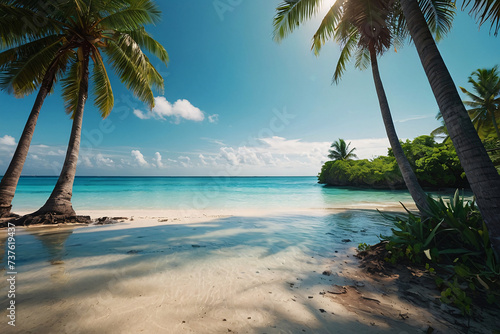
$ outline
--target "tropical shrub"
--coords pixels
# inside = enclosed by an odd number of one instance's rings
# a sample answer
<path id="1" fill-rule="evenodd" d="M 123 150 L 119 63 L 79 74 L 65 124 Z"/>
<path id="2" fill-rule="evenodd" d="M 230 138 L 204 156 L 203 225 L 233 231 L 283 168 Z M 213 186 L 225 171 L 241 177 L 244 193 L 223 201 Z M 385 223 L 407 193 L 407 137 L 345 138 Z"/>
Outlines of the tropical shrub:
<path id="1" fill-rule="evenodd" d="M 453 304 L 462 310 L 463 314 L 471 314 L 472 301 L 474 297 L 483 295 L 491 303 L 498 303 L 500 291 L 500 261 L 495 255 L 492 249 L 487 228 L 474 202 L 465 200 L 459 196 L 458 189 L 454 197 L 447 203 L 441 197 L 437 200 L 428 197 L 430 211 L 424 220 L 408 211 L 408 215 L 404 217 L 385 216 L 394 221 L 395 228 L 392 229 L 392 234 L 387 236 L 380 235 L 381 240 L 387 241 L 386 249 L 390 251 L 390 256 L 385 259 L 392 263 L 405 261 L 424 266 L 429 271 L 435 273 L 434 268 L 438 267 L 440 274 L 435 274 L 436 283 L 442 289 L 441 300 L 446 303 Z"/>

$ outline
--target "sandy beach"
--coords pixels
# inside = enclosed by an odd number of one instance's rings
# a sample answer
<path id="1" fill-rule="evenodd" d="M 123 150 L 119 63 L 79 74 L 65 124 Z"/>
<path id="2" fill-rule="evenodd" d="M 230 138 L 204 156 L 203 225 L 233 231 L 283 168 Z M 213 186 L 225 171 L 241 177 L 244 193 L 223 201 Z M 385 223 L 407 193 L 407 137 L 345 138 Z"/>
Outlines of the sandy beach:
<path id="1" fill-rule="evenodd" d="M 216 210 L 186 212 L 102 211 L 89 212 L 93 217 L 123 217 L 113 225 L 74 227 L 70 226 L 17 228 L 16 328 L 9 326 L 5 320 L 0 324 L 1 333 L 302 333 L 420 333 L 432 328 L 435 333 L 461 332 L 426 307 L 417 307 L 404 297 L 407 291 L 399 291 L 394 279 L 375 280 L 359 268 L 359 260 L 354 257 L 355 247 L 360 240 L 376 241 L 375 230 L 379 229 L 380 215 L 372 210 L 298 210 L 293 212 L 255 211 L 232 212 Z M 7 232 L 3 229 L 1 241 L 4 250 Z M 7 302 L 6 292 L 0 296 L 1 306 Z M 7 291 L 7 282 L 2 280 L 1 291 Z M 8 318 L 6 308 L 2 307 L 2 319 Z"/>

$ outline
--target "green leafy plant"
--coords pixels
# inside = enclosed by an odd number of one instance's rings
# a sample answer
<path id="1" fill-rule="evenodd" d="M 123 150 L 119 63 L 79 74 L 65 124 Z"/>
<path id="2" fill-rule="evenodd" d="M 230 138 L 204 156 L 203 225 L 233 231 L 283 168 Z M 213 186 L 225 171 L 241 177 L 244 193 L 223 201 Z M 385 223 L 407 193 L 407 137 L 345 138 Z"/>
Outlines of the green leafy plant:
<path id="1" fill-rule="evenodd" d="M 370 245 L 369 245 L 365 243 L 360 243 L 358 246 L 358 250 L 361 251 L 366 251 L 371 249 Z"/>
<path id="2" fill-rule="evenodd" d="M 429 211 L 426 218 L 422 219 L 408 211 L 406 217 L 385 216 L 394 222 L 391 235 L 386 236 L 380 235 L 381 240 L 387 241 L 386 248 L 390 251 L 390 255 L 386 260 L 392 263 L 405 261 L 424 266 L 429 273 L 435 274 L 437 267 L 440 274 L 436 277 L 436 284 L 443 290 L 441 298 L 443 302 L 453 304 L 465 314 L 471 315 L 472 298 L 480 295 L 485 297 L 488 302 L 497 303 L 500 289 L 500 262 L 492 250 L 487 228 L 474 202 L 466 200 L 460 196 L 457 189 L 453 198 L 446 202 L 441 198 L 436 200 L 429 197 Z"/>

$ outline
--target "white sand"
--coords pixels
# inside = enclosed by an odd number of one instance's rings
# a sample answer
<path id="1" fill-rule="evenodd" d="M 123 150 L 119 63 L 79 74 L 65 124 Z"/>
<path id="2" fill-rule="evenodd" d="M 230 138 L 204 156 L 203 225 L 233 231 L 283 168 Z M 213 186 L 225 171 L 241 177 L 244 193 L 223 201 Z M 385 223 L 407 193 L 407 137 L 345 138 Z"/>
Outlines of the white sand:
<path id="1" fill-rule="evenodd" d="M 394 310 L 393 318 L 368 313 L 357 314 L 332 298 L 331 294 L 319 294 L 332 289 L 332 285 L 355 285 L 357 281 L 369 282 L 357 266 L 352 243 L 342 243 L 343 233 L 333 236 L 341 224 L 351 224 L 359 219 L 369 224 L 373 213 L 359 212 L 354 215 L 339 210 L 279 212 L 173 211 L 113 211 L 85 211 L 93 217 L 121 216 L 134 218 L 115 225 L 70 228 L 66 227 L 17 228 L 17 316 L 15 329 L 7 325 L 6 296 L 6 280 L 0 282 L 1 294 L 0 333 L 287 333 L 414 333 L 427 329 L 429 325 L 446 333 L 446 326 L 437 322 L 426 309 L 414 309 L 396 296 L 386 296 L 386 301 Z M 353 226 L 351 232 L 353 241 L 357 239 L 359 227 Z M 398 318 L 398 312 L 411 314 L 408 320 Z M 325 270 L 333 271 L 331 276 L 322 275 Z M 3 231 L 0 244 L 6 244 Z M 378 291 L 366 288 L 373 294 Z"/>

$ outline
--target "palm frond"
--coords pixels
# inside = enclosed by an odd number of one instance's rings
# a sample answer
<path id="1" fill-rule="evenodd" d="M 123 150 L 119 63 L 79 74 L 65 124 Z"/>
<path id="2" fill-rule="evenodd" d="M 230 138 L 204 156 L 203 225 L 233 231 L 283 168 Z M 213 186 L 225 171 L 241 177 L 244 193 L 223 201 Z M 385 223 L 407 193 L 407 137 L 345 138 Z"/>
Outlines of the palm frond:
<path id="1" fill-rule="evenodd" d="M 92 53 L 92 58 L 94 63 L 92 79 L 93 83 L 94 102 L 100 111 L 103 118 L 106 118 L 111 112 L 113 108 L 114 102 L 114 98 L 112 89 L 111 85 L 103 60 L 99 50 L 94 49 Z"/>
<path id="2" fill-rule="evenodd" d="M 59 34 L 62 30 L 61 23 L 42 13 L 30 10 L 23 7 L 19 7 L 14 4 L 3 1 L 0 4 L 0 18 L 1 22 L 0 27 L 0 48 L 9 48 L 21 45 L 25 43 L 45 37 L 52 34 Z"/>
<path id="3" fill-rule="evenodd" d="M 153 24 L 158 22 L 161 16 L 161 12 L 158 7 L 153 1 L 147 0 L 127 0 L 128 6 L 108 15 L 97 22 L 96 24 L 103 29 L 107 29 L 111 27 L 116 30 L 135 30 L 140 28 L 147 24 Z"/>
<path id="4" fill-rule="evenodd" d="M 286 0 L 279 4 L 276 10 L 277 12 L 274 18 L 273 23 L 274 28 L 273 37 L 276 42 L 279 42 L 285 38 L 291 33 L 303 22 L 309 19 L 313 16 L 317 14 L 321 7 L 322 0 Z"/>
<path id="5" fill-rule="evenodd" d="M 365 48 L 360 48 L 356 51 L 355 60 L 355 67 L 361 70 L 365 70 L 369 68 L 371 64 L 371 59 L 369 50 Z"/>
<path id="6" fill-rule="evenodd" d="M 323 19 L 319 27 L 313 37 L 312 49 L 316 55 L 319 55 L 320 49 L 326 42 L 328 40 L 334 36 L 336 28 L 338 24 L 342 17 L 343 12 L 342 8 L 345 1 L 343 0 L 337 0 L 334 5 L 330 8 L 328 12 Z"/>
<path id="7" fill-rule="evenodd" d="M 479 24 L 482 25 L 489 20 L 491 23 L 490 31 L 493 31 L 495 36 L 498 35 L 500 28 L 500 2 L 496 0 L 464 0 L 463 8 L 468 7 L 472 2 L 472 7 L 469 13 L 476 18 Z"/>
<path id="8" fill-rule="evenodd" d="M 63 35 L 51 35 L 46 37 L 11 48 L 0 53 L 0 69 L 4 68 L 10 65 L 10 63 L 24 59 L 34 54 L 58 41 L 62 44 L 64 40 Z"/>
<path id="9" fill-rule="evenodd" d="M 167 52 L 163 46 L 150 35 L 145 31 L 144 26 L 132 31 L 123 31 L 123 33 L 130 35 L 133 40 L 142 48 L 149 52 L 158 58 L 166 65 L 168 65 L 169 57 Z"/>
<path id="10" fill-rule="evenodd" d="M 69 67 L 68 74 L 62 81 L 62 95 L 64 102 L 66 114 L 73 114 L 77 108 L 81 83 L 82 70 L 83 70 L 77 54 L 75 54 L 70 61 L 70 65 Z"/>
<path id="11" fill-rule="evenodd" d="M 30 54 L 9 64 L 9 66 L 0 71 L 0 88 L 5 89 L 10 93 L 14 93 L 16 97 L 23 97 L 30 94 L 38 88 L 49 65 L 54 59 L 54 57 L 61 48 L 61 41 L 57 41 L 33 54 Z"/>
<path id="12" fill-rule="evenodd" d="M 127 53 L 127 49 L 124 49 L 114 41 L 110 40 L 105 51 L 115 71 L 127 88 L 131 90 L 137 98 L 148 104 L 151 109 L 154 105 L 154 96 L 149 85 L 149 79 L 148 77 L 150 69 L 148 65 L 143 66 L 139 66 L 133 61 L 139 57 L 136 55 L 130 55 Z M 139 50 L 135 49 L 135 51 L 141 51 Z"/>
<path id="13" fill-rule="evenodd" d="M 333 76 L 332 83 L 337 83 L 340 81 L 342 74 L 346 71 L 347 64 L 350 60 L 350 58 L 358 46 L 358 42 L 359 38 L 358 31 L 352 26 L 346 40 L 344 41 L 337 65 Z"/>
<path id="14" fill-rule="evenodd" d="M 430 30 L 435 36 L 438 41 L 442 39 L 451 29 L 454 18 L 455 17 L 456 9 L 454 1 L 444 0 L 420 0 L 419 3 L 420 8 L 425 18 L 427 23 Z"/>

